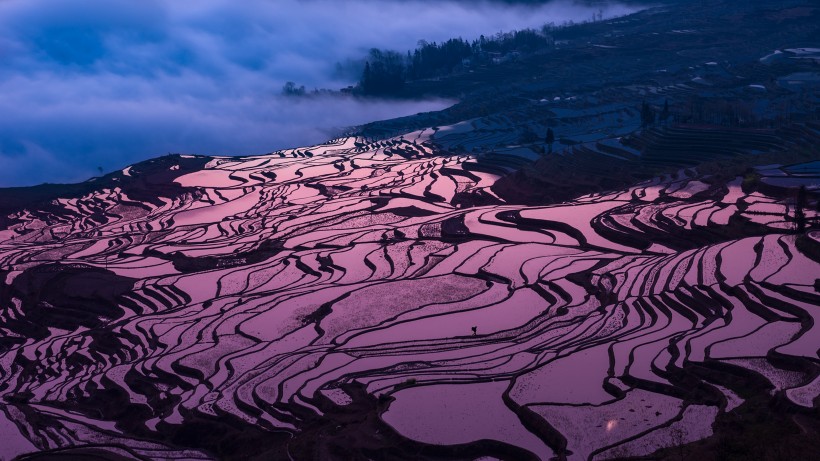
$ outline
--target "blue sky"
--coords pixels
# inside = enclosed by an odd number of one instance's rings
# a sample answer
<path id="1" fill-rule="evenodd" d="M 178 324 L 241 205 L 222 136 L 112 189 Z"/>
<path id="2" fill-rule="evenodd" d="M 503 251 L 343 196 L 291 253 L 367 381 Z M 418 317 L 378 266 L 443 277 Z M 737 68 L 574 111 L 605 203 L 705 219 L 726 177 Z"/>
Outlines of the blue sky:
<path id="1" fill-rule="evenodd" d="M 353 83 L 334 74 L 336 62 L 361 58 L 370 47 L 390 48 L 402 51 L 413 48 L 419 39 L 433 41 L 458 36 L 472 38 L 501 30 L 511 30 L 591 16 L 593 10 L 559 1 L 535 9 L 474 2 L 371 0 L 131 0 L 0 0 L 0 131 L 0 187 L 84 180 L 96 173 L 98 165 L 110 171 L 144 159 L 172 152 L 211 154 L 250 154 L 323 141 L 345 126 L 446 107 L 448 101 L 366 102 L 335 98 L 299 100 L 278 95 L 283 84 L 290 80 L 309 87 L 339 88 Z M 629 9 L 616 5 L 608 13 L 621 14 Z"/>

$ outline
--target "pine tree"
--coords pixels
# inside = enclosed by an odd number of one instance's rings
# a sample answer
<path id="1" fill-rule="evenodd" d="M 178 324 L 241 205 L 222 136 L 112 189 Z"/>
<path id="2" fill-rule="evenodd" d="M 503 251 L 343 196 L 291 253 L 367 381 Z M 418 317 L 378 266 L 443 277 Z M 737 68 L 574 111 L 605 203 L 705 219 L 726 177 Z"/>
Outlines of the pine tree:
<path id="1" fill-rule="evenodd" d="M 546 134 L 545 142 L 548 146 L 550 155 L 552 152 L 552 147 L 555 140 L 555 136 L 553 130 L 549 127 Z"/>
<path id="2" fill-rule="evenodd" d="M 664 106 L 661 113 L 660 117 L 661 121 L 665 123 L 668 119 L 670 117 L 670 113 L 668 99 L 666 99 L 664 103 Z"/>
<path id="3" fill-rule="evenodd" d="M 365 65 L 361 85 L 366 94 L 372 86 L 372 73 L 369 61 Z"/>
<path id="4" fill-rule="evenodd" d="M 642 127 L 646 127 L 652 125 L 655 121 L 655 115 L 654 111 L 651 106 L 651 105 L 644 101 L 641 108 L 641 119 Z"/>
<path id="5" fill-rule="evenodd" d="M 801 185 L 798 191 L 795 205 L 794 218 L 797 230 L 798 233 L 803 234 L 806 230 L 806 218 L 804 209 L 807 204 L 807 195 L 805 186 Z"/>

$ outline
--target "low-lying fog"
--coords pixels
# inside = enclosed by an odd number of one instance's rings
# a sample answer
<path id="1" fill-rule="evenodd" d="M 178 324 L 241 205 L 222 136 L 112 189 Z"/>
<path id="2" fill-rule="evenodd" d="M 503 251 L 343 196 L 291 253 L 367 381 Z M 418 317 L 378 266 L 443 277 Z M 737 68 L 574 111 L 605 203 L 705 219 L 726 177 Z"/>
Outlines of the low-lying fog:
<path id="1" fill-rule="evenodd" d="M 494 2 L 401 0 L 197 0 L 3 0 L 0 9 L 0 187 L 83 180 L 97 173 L 98 166 L 108 171 L 169 152 L 236 155 L 267 152 L 281 148 L 321 142 L 338 133 L 340 127 L 444 108 L 452 102 L 437 100 L 394 102 L 332 97 L 290 98 L 279 95 L 286 80 L 312 88 L 341 88 L 355 83 L 355 74 L 339 74 L 335 63 L 359 60 L 373 47 L 403 51 L 414 48 L 419 40 L 439 41 L 454 37 L 473 39 L 482 34 L 588 19 L 600 9 L 567 0 L 536 6 L 514 6 Z M 615 4 L 603 9 L 605 17 L 630 13 L 637 8 Z"/>

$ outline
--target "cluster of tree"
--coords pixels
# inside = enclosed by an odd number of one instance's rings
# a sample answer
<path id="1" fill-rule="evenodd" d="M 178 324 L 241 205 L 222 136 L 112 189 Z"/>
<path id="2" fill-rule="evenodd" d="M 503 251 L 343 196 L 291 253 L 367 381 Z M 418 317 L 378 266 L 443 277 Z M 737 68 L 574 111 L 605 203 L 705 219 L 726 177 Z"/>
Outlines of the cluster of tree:
<path id="1" fill-rule="evenodd" d="M 753 101 L 714 99 L 699 97 L 693 97 L 683 104 L 679 112 L 676 116 L 677 121 L 684 123 L 702 123 L 733 127 L 746 127 L 759 125 L 761 121 L 755 112 Z"/>
<path id="2" fill-rule="evenodd" d="M 282 94 L 286 96 L 303 96 L 307 93 L 304 85 L 297 87 L 295 83 L 289 80 L 282 88 Z"/>
<path id="3" fill-rule="evenodd" d="M 552 23 L 546 24 L 538 30 L 527 29 L 505 33 L 500 32 L 490 37 L 480 36 L 478 40 L 468 41 L 458 37 L 441 43 L 420 41 L 417 48 L 402 55 L 393 51 L 372 49 L 365 63 L 361 78 L 355 91 L 367 95 L 387 95 L 394 94 L 408 81 L 445 76 L 467 67 L 485 64 L 497 59 L 505 59 L 514 54 L 529 54 L 553 48 L 555 42 L 554 35 L 570 30 L 576 23 L 572 21 L 566 21 L 559 25 Z M 347 72 L 354 63 L 348 61 L 345 65 L 337 64 L 337 73 L 341 75 Z M 537 4 L 547 0 L 500 0 L 511 3 Z M 593 13 L 591 22 L 603 21 L 603 10 L 599 9 L 597 13 Z M 594 0 L 589 5 L 597 4 Z M 579 24 L 587 24 L 588 20 Z"/>
<path id="4" fill-rule="evenodd" d="M 550 31 L 554 29 L 554 25 L 550 24 L 544 26 L 541 31 L 536 31 L 531 29 L 527 29 L 506 33 L 498 33 L 492 38 L 488 39 L 482 35 L 478 41 L 481 51 L 492 52 L 502 52 L 517 51 L 529 53 L 552 47 L 554 43 Z"/>
<path id="5" fill-rule="evenodd" d="M 407 68 L 407 76 L 409 80 L 414 80 L 449 74 L 475 54 L 475 43 L 471 44 L 458 37 L 439 44 L 420 41 L 419 46 L 411 55 L 408 51 Z"/>
<path id="6" fill-rule="evenodd" d="M 706 124 L 730 127 L 765 127 L 772 128 L 782 126 L 797 120 L 815 120 L 820 119 L 820 111 L 812 112 L 812 108 L 803 104 L 803 95 L 789 99 L 773 100 L 769 105 L 769 111 L 775 115 L 767 117 L 765 111 L 758 112 L 756 105 L 760 104 L 755 100 L 712 98 L 700 96 L 693 96 L 684 101 L 679 101 L 674 108 L 670 108 L 668 100 L 664 102 L 663 106 L 654 106 L 645 101 L 640 105 L 640 115 L 642 128 L 667 123 Z"/>
<path id="7" fill-rule="evenodd" d="M 645 101 L 642 103 L 641 110 L 641 126 L 644 127 L 652 126 L 657 122 L 665 123 L 671 118 L 671 114 L 668 100 L 665 100 L 663 108 L 659 114 L 657 114 L 655 108 Z"/>
<path id="8" fill-rule="evenodd" d="M 406 76 L 406 67 L 405 60 L 402 55 L 396 52 L 379 50 L 374 48 L 370 50 L 369 60 L 366 62 L 360 83 L 360 88 L 363 93 L 369 95 L 387 95 L 394 94 L 402 88 L 405 82 Z"/>
<path id="9" fill-rule="evenodd" d="M 512 53 L 532 53 L 552 47 L 553 41 L 548 32 L 553 26 L 546 26 L 540 31 L 528 29 L 507 33 L 499 33 L 489 38 L 483 36 L 471 42 L 459 38 L 451 39 L 441 43 L 421 41 L 415 50 L 404 55 L 391 51 L 371 49 L 358 88 L 365 95 L 387 95 L 396 93 L 406 81 L 448 75 L 464 67 L 490 62 L 492 59 Z"/>
<path id="10" fill-rule="evenodd" d="M 281 94 L 284 96 L 292 97 L 315 96 L 323 95 L 334 96 L 340 93 L 329 89 L 319 89 L 315 88 L 309 91 L 302 85 L 297 86 L 294 82 L 289 81 L 282 87 Z M 353 87 L 349 87 L 347 93 Z M 344 88 L 341 92 L 345 92 Z"/>

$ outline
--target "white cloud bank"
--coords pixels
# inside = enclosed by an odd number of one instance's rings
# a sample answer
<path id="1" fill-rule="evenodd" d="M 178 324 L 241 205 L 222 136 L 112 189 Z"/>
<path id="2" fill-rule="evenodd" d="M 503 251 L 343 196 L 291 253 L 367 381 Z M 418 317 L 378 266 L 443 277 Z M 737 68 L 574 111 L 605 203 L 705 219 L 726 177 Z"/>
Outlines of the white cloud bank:
<path id="1" fill-rule="evenodd" d="M 599 9 L 561 1 L 537 7 L 515 7 L 488 2 L 369 0 L 196 0 L 1 0 L 0 11 L 0 187 L 83 180 L 94 174 L 98 165 L 109 171 L 131 163 L 170 152 L 213 154 L 251 154 L 324 141 L 334 133 L 332 129 L 446 107 L 445 101 L 387 102 L 364 102 L 340 98 L 295 99 L 278 96 L 283 83 L 290 80 L 307 86 L 336 88 L 353 83 L 333 77 L 335 62 L 364 56 L 369 48 L 413 49 L 418 40 L 439 41 L 458 36 L 471 39 L 484 34 L 588 18 Z M 607 15 L 627 14 L 636 8 L 614 5 L 604 10 Z"/>

